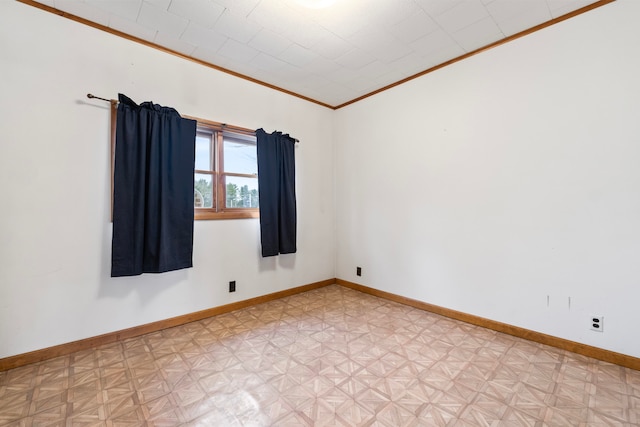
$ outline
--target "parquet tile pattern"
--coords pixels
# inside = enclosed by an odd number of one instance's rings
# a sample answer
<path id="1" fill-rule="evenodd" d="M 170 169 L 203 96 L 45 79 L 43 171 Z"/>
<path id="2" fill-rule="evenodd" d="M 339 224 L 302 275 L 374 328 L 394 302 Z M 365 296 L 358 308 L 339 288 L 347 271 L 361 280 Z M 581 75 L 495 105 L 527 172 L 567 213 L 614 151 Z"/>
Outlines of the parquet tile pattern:
<path id="1" fill-rule="evenodd" d="M 640 372 L 599 361 L 456 321 L 335 285 L 166 330 L 0 373 L 0 426 L 322 426 L 640 426 Z"/>

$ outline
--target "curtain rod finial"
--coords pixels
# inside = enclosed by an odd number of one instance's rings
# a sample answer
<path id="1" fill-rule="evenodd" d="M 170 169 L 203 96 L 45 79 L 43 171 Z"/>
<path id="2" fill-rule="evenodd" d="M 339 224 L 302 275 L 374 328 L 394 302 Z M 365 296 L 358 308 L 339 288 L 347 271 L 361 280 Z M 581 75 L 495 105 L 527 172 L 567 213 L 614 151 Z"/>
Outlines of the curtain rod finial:
<path id="1" fill-rule="evenodd" d="M 92 99 L 96 99 L 105 101 L 113 103 L 118 103 L 118 101 L 113 99 L 108 99 L 96 96 L 90 93 L 87 93 L 87 98 Z"/>

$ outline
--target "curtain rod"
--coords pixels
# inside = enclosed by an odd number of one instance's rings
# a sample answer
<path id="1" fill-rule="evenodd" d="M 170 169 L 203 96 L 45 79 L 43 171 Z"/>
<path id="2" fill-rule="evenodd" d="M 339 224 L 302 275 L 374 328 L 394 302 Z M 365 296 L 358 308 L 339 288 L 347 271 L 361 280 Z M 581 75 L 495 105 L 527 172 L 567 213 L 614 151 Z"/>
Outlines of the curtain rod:
<path id="1" fill-rule="evenodd" d="M 114 99 L 108 99 L 101 97 L 96 96 L 90 93 L 89 92 L 86 96 L 91 99 L 97 99 L 113 103 L 118 103 L 120 102 Z M 295 143 L 300 143 L 299 139 L 291 137 L 291 139 L 293 139 Z M 225 123 L 221 123 L 222 128 L 227 126 Z M 230 126 L 228 127 L 232 127 L 234 126 Z"/>

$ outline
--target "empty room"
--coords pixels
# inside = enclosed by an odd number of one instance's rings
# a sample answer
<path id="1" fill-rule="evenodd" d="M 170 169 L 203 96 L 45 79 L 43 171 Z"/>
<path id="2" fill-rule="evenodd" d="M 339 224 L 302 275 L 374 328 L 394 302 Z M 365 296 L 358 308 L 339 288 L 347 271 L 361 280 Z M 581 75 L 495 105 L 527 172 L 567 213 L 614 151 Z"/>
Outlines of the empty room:
<path id="1" fill-rule="evenodd" d="M 640 166 L 640 1 L 621 0 L 1 0 L 0 15 L 0 426 L 640 426 Z"/>

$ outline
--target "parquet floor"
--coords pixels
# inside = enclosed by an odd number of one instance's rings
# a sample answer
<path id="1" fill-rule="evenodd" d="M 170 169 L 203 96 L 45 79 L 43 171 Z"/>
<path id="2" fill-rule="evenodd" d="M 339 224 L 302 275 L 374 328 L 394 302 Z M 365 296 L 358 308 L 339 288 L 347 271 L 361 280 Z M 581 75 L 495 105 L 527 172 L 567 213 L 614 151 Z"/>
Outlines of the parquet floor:
<path id="1" fill-rule="evenodd" d="M 640 426 L 640 372 L 605 363 L 449 319 L 334 285 L 155 333 L 0 373 L 0 426 L 14 426 L 346 426 Z"/>

